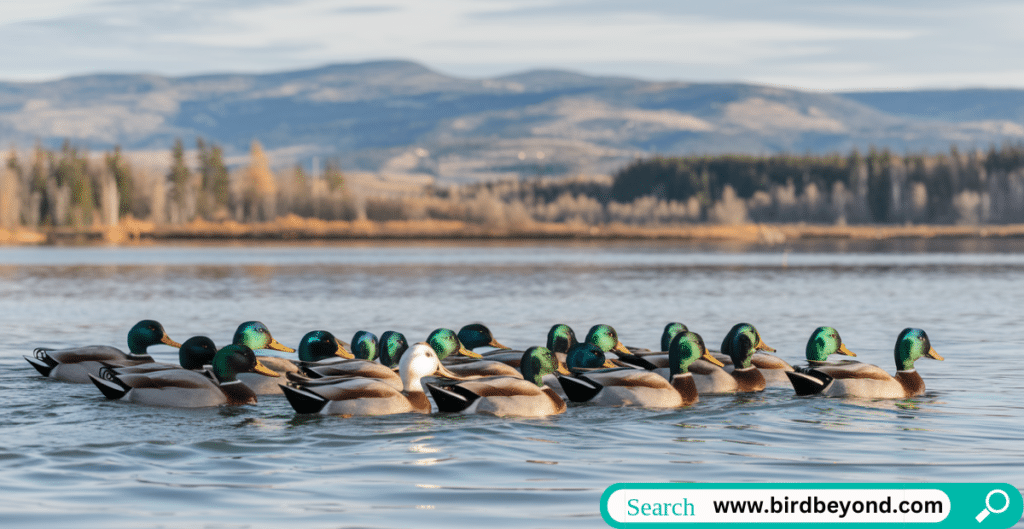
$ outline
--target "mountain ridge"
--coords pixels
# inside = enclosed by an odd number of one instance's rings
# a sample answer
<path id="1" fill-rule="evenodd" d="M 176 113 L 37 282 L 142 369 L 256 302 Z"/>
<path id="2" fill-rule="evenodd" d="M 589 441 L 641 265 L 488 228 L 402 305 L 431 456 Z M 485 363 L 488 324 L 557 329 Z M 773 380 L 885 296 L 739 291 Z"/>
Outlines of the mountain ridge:
<path id="1" fill-rule="evenodd" d="M 223 146 L 229 155 L 243 156 L 252 140 L 259 139 L 278 166 L 336 157 L 344 168 L 401 173 L 419 173 L 450 181 L 588 173 L 610 174 L 635 158 L 655 155 L 821 153 L 874 147 L 905 151 L 942 151 L 951 147 L 986 148 L 996 143 L 1024 141 L 1024 90 L 991 89 L 821 93 L 742 83 L 659 82 L 612 76 L 593 76 L 562 70 L 534 70 L 480 80 L 445 75 L 413 61 L 393 60 L 331 65 L 294 71 L 261 73 L 214 73 L 177 77 L 148 74 L 92 74 L 41 82 L 0 82 L 0 141 L 25 148 L 38 142 L 54 148 L 66 140 L 88 149 L 167 150 L 177 137 L 189 144 L 198 137 Z"/>

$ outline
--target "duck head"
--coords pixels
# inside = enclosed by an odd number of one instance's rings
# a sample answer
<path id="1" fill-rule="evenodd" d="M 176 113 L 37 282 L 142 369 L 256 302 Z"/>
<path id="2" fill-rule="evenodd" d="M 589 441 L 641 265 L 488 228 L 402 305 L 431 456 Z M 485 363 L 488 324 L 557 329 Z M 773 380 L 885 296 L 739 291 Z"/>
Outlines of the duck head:
<path id="1" fill-rule="evenodd" d="M 494 337 L 490 329 L 484 325 L 479 323 L 474 323 L 462 327 L 458 333 L 458 338 L 467 349 L 473 350 L 479 347 L 483 347 L 487 346 L 502 349 L 510 349 L 497 341 Z"/>
<path id="2" fill-rule="evenodd" d="M 380 350 L 380 362 L 384 365 L 393 368 L 398 366 L 400 359 L 405 351 L 410 347 L 404 335 L 395 331 L 385 331 L 380 337 L 378 343 Z"/>
<path id="3" fill-rule="evenodd" d="M 689 331 L 685 324 L 678 322 L 669 322 L 664 329 L 661 338 L 661 351 L 669 351 L 674 338 L 680 333 Z"/>
<path id="4" fill-rule="evenodd" d="M 355 358 L 370 361 L 376 360 L 378 353 L 378 339 L 376 335 L 367 331 L 357 331 L 354 335 L 351 342 L 352 352 Z"/>
<path id="5" fill-rule="evenodd" d="M 606 358 L 604 351 L 598 346 L 588 343 L 581 343 L 573 347 L 567 355 L 566 364 L 571 371 L 580 370 L 618 367 L 616 364 Z"/>
<path id="6" fill-rule="evenodd" d="M 747 323 L 741 323 L 735 325 L 727 334 L 723 341 L 721 351 L 730 357 L 737 369 L 749 368 L 751 364 L 751 358 L 756 351 L 762 351 L 775 352 L 774 348 L 767 346 L 754 326 Z"/>
<path id="7" fill-rule="evenodd" d="M 535 346 L 527 349 L 524 353 L 520 363 L 520 370 L 524 379 L 534 382 L 538 386 L 544 386 L 543 376 L 549 374 L 558 373 L 566 375 L 572 374 L 558 359 L 554 352 L 545 347 L 539 346 Z"/>
<path id="8" fill-rule="evenodd" d="M 245 345 L 254 350 L 267 349 L 285 352 L 295 352 L 295 350 L 282 344 L 273 338 L 269 330 L 263 323 L 256 321 L 251 321 L 240 324 L 233 338 L 232 343 Z"/>
<path id="9" fill-rule="evenodd" d="M 217 349 L 214 343 L 210 338 L 203 336 L 195 336 L 187 340 L 181 346 L 179 350 L 179 363 L 184 369 L 197 370 L 201 369 L 206 365 L 211 365 Z"/>
<path id="10" fill-rule="evenodd" d="M 242 344 L 232 344 L 218 351 L 212 360 L 212 371 L 220 383 L 237 381 L 237 373 L 255 373 L 276 378 L 281 375 L 260 363 L 252 349 Z"/>
<path id="11" fill-rule="evenodd" d="M 567 353 L 571 348 L 579 343 L 575 334 L 571 327 L 565 324 L 555 324 L 549 331 L 547 338 L 547 348 L 554 352 Z"/>
<path id="12" fill-rule="evenodd" d="M 919 358 L 924 357 L 942 361 L 945 359 L 937 353 L 930 343 L 929 338 L 923 329 L 911 328 L 906 328 L 900 334 L 897 339 L 894 351 L 895 362 L 898 370 L 903 371 L 914 370 L 914 362 Z"/>
<path id="13" fill-rule="evenodd" d="M 426 342 L 436 353 L 440 361 L 448 356 L 454 354 L 460 354 L 464 356 L 475 358 L 483 358 L 480 354 L 472 352 L 464 346 L 454 331 L 444 328 L 439 328 L 430 333 Z"/>
<path id="14" fill-rule="evenodd" d="M 853 357 L 857 355 L 846 347 L 838 333 L 834 328 L 826 326 L 816 328 L 810 337 L 807 344 L 805 354 L 808 361 L 814 363 L 824 363 L 830 355 L 836 353 Z"/>
<path id="15" fill-rule="evenodd" d="M 615 352 L 615 353 L 629 356 L 633 354 L 620 341 L 614 328 L 609 325 L 601 324 L 592 327 L 588 333 L 585 342 L 597 347 L 603 352 Z"/>
<path id="16" fill-rule="evenodd" d="M 180 348 L 181 344 L 170 339 L 161 324 L 154 320 L 142 320 L 135 324 L 129 331 L 127 337 L 127 342 L 131 355 L 146 355 L 148 347 L 152 345 L 164 344 Z"/>
<path id="17" fill-rule="evenodd" d="M 442 365 L 437 354 L 429 344 L 421 342 L 413 345 L 403 354 L 399 364 L 399 374 L 403 382 L 403 386 L 406 393 L 417 392 L 422 392 L 421 379 L 428 376 L 437 375 L 456 380 L 464 380 L 464 378 L 452 372 Z"/>
<path id="18" fill-rule="evenodd" d="M 709 353 L 701 336 L 693 332 L 685 331 L 676 334 L 676 335 L 669 347 L 669 361 L 670 377 L 681 374 L 688 373 L 689 366 L 698 359 L 702 359 L 720 367 L 725 366 Z"/>
<path id="19" fill-rule="evenodd" d="M 338 357 L 349 359 L 354 358 L 354 355 L 345 349 L 333 334 L 324 330 L 315 330 L 306 333 L 300 341 L 298 351 L 299 360 L 306 362 L 316 362 Z"/>

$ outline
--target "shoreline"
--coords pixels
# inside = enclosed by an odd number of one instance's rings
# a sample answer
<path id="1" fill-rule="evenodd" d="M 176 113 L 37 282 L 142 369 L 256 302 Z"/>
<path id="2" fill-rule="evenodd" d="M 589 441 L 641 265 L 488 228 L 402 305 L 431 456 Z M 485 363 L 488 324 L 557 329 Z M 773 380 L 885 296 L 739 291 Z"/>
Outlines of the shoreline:
<path id="1" fill-rule="evenodd" d="M 118 245 L 129 245 L 159 242 L 369 241 L 374 240 L 401 241 L 534 241 L 557 240 L 588 241 L 625 241 L 629 240 L 750 243 L 774 245 L 797 241 L 869 241 L 942 239 L 959 240 L 1002 239 L 1024 239 L 1024 224 L 996 225 L 830 225 L 799 223 L 789 224 L 770 224 L 643 226 L 612 224 L 592 226 L 571 223 L 551 224 L 536 223 L 514 227 L 494 227 L 455 221 L 326 221 L 289 216 L 270 222 L 251 223 L 195 221 L 189 224 L 159 226 L 149 222 L 127 218 L 115 226 L 79 229 L 59 228 L 46 231 L 0 230 L 0 245 L 15 246 L 104 243 Z"/>

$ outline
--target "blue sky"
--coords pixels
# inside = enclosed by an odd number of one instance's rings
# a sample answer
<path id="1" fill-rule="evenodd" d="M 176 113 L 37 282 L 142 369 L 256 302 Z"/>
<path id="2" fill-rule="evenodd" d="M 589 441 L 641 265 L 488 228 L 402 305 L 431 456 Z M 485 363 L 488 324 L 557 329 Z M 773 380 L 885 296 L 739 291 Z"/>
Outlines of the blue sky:
<path id="1" fill-rule="evenodd" d="M 410 59 L 445 73 L 463 77 L 485 77 L 540 68 L 568 69 L 585 73 L 681 81 L 739 81 L 815 90 L 840 90 L 993 87 L 1024 88 L 1024 30 L 1024 2 L 987 0 L 969 2 L 941 0 L 774 1 L 752 0 L 684 1 L 658 0 L 396 0 L 392 1 L 144 0 L 34 0 L 30 2 L 6 2 L 0 13 L 0 80 L 42 80 L 87 73 L 147 73 L 177 75 L 218 72 L 268 72 L 378 59 Z"/>

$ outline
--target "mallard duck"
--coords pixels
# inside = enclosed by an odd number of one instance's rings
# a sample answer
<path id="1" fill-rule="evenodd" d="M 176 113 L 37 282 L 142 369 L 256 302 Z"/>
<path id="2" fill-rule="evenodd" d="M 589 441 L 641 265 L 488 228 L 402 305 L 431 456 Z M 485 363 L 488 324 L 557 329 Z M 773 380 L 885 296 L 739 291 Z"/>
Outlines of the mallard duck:
<path id="1" fill-rule="evenodd" d="M 728 351 L 730 355 L 730 364 L 735 368 L 731 370 L 724 369 L 720 360 L 716 363 L 701 359 L 689 366 L 696 385 L 701 394 L 748 392 L 762 391 L 766 386 L 765 379 L 760 370 L 752 364 L 751 360 L 755 353 L 766 346 L 755 328 L 748 324 L 738 324 L 729 331 L 723 343 L 723 351 Z M 717 355 L 711 355 L 717 361 Z"/>
<path id="2" fill-rule="evenodd" d="M 553 353 L 545 347 L 535 346 L 526 350 L 521 361 L 521 377 L 498 376 L 460 382 L 444 386 L 424 381 L 423 385 L 430 393 L 440 412 L 471 414 L 476 413 L 500 416 L 539 417 L 564 413 L 566 406 L 564 400 L 551 388 L 545 384 L 544 377 L 555 372 L 569 373 Z"/>
<path id="3" fill-rule="evenodd" d="M 239 379 L 253 390 L 258 395 L 270 395 L 281 394 L 278 384 L 284 381 L 285 373 L 298 372 L 298 367 L 289 359 L 274 356 L 256 355 L 263 365 L 280 374 L 279 379 L 250 373 L 241 373 Z M 274 339 L 266 325 L 258 321 L 248 321 L 239 325 L 233 337 L 232 343 L 245 345 L 255 351 L 264 350 L 273 350 L 294 354 L 295 350 L 282 344 Z"/>
<path id="4" fill-rule="evenodd" d="M 90 374 L 96 376 L 105 365 L 124 366 L 136 365 L 155 361 L 147 352 L 149 346 L 164 344 L 180 348 L 181 344 L 170 339 L 160 323 L 153 320 L 144 320 L 137 323 L 129 330 L 127 340 L 129 350 L 127 354 L 117 348 L 109 346 L 89 346 L 55 350 L 38 348 L 33 351 L 33 357 L 24 357 L 42 376 L 73 383 L 88 383 Z"/>
<path id="5" fill-rule="evenodd" d="M 584 342 L 589 343 L 598 347 L 605 353 L 613 352 L 621 363 L 618 365 L 631 365 L 640 368 L 650 370 L 656 369 L 657 366 L 646 360 L 641 356 L 635 353 L 622 344 L 615 329 L 609 325 L 603 324 L 599 324 L 593 326 L 588 332 Z M 646 349 L 641 352 L 650 352 Z"/>
<path id="6" fill-rule="evenodd" d="M 282 386 L 283 391 L 296 412 L 303 414 L 317 413 L 350 416 L 384 415 L 410 412 L 430 413 L 431 407 L 421 384 L 421 378 L 437 374 L 457 380 L 461 379 L 441 364 L 435 351 L 428 344 L 420 342 L 413 345 L 403 355 L 399 365 L 403 387 L 400 391 L 380 380 L 365 378 L 352 378 L 329 385 L 301 387 Z"/>
<path id="7" fill-rule="evenodd" d="M 157 406 L 188 408 L 215 406 L 226 404 L 233 405 L 255 403 L 257 399 L 255 392 L 237 378 L 240 373 L 256 373 L 270 377 L 278 377 L 277 373 L 263 366 L 252 350 L 244 345 L 232 344 L 218 351 L 212 361 L 212 379 L 203 373 L 185 369 L 170 369 L 140 374 L 117 374 L 106 368 L 101 371 L 101 377 L 89 375 L 90 379 L 108 399 L 118 399 L 136 403 Z"/>
<path id="8" fill-rule="evenodd" d="M 768 386 L 788 386 L 788 379 L 784 373 L 794 371 L 792 366 L 777 356 L 770 354 L 777 350 L 765 344 L 762 339 L 757 346 L 757 350 L 750 358 L 751 365 L 759 369 Z M 727 343 L 732 343 L 732 337 L 740 333 L 752 329 L 757 332 L 751 324 L 741 323 L 734 326 L 724 338 L 722 348 L 720 353 L 712 355 L 725 365 L 726 371 L 732 371 L 735 367 L 732 360 L 732 356 L 727 349 Z"/>
<path id="9" fill-rule="evenodd" d="M 131 366 L 119 367 L 113 364 L 105 366 L 111 369 L 117 374 L 141 374 L 170 369 L 186 369 L 196 371 L 201 371 L 211 364 L 217 350 L 215 343 L 210 338 L 203 336 L 196 336 L 184 341 L 179 350 L 179 365 L 167 363 L 153 362 Z"/>
<path id="10" fill-rule="evenodd" d="M 570 348 L 578 343 L 575 333 L 567 324 L 554 324 L 549 331 L 546 340 L 546 347 L 556 355 L 561 363 L 565 364 L 566 356 Z M 525 351 L 500 349 L 482 354 L 484 359 L 504 363 L 517 370 L 519 369 L 522 356 Z M 452 366 L 461 363 L 473 362 L 477 360 L 461 357 L 448 357 L 447 365 Z"/>
<path id="11" fill-rule="evenodd" d="M 505 363 L 480 355 L 469 350 L 470 348 L 464 344 L 459 336 L 463 335 L 462 331 L 453 340 L 449 330 L 445 329 L 437 329 L 428 338 L 428 342 L 442 361 L 455 355 L 470 356 L 470 361 L 464 362 L 447 362 L 446 367 L 452 372 L 463 377 L 482 377 L 505 376 L 517 378 L 521 378 L 520 372 L 515 368 Z M 479 342 L 484 334 L 478 328 L 487 329 L 483 325 L 474 324 L 463 328 L 471 327 L 475 328 L 467 335 Z M 492 340 L 488 345 L 498 342 Z"/>
<path id="12" fill-rule="evenodd" d="M 922 357 L 938 360 L 944 360 L 933 348 L 925 331 L 915 328 L 905 328 L 898 337 L 894 349 L 894 355 L 897 371 L 894 377 L 880 368 L 866 364 L 815 365 L 788 375 L 798 395 L 824 395 L 828 396 L 891 399 L 898 399 L 922 395 L 925 390 L 925 383 L 914 367 L 914 362 Z"/>
<path id="13" fill-rule="evenodd" d="M 365 331 L 357 332 L 352 341 L 352 354 L 342 350 L 333 335 L 327 331 L 316 331 L 308 334 L 300 345 L 300 359 L 304 362 L 302 366 L 303 374 L 290 373 L 285 376 L 291 384 L 301 386 L 335 384 L 339 379 L 356 377 L 377 379 L 390 385 L 400 391 L 404 387 L 401 378 L 392 367 L 371 360 L 376 354 L 378 343 L 376 335 Z M 399 335 L 385 343 L 385 350 L 405 344 L 404 337 Z M 354 359 L 336 361 L 339 357 Z"/>
<path id="14" fill-rule="evenodd" d="M 397 369 L 402 355 L 409 347 L 406 337 L 397 331 L 390 330 L 382 333 L 379 339 L 379 359 L 380 363 L 388 367 Z"/>
<path id="15" fill-rule="evenodd" d="M 583 344 L 570 351 L 568 367 L 577 374 L 571 376 L 558 376 L 559 381 L 569 398 L 575 402 L 588 402 L 608 406 L 678 407 L 692 404 L 697 401 L 698 395 L 693 379 L 688 372 L 688 368 L 696 359 L 709 356 L 701 338 L 693 333 L 681 333 L 668 351 L 672 362 L 671 373 L 671 382 L 657 373 L 630 367 L 606 369 L 588 370 L 592 366 L 608 366 L 602 350 L 592 344 Z"/>
<path id="16" fill-rule="evenodd" d="M 472 351 L 480 347 L 490 347 L 495 348 L 495 353 L 511 349 L 503 345 L 495 339 L 490 329 L 484 325 L 479 323 L 464 325 L 457 334 L 460 341 L 466 348 Z"/>

